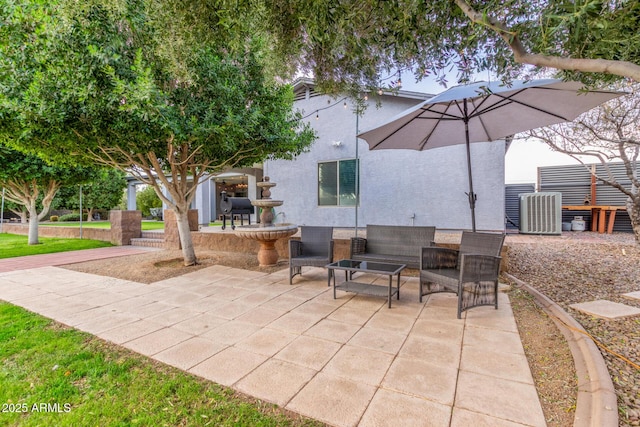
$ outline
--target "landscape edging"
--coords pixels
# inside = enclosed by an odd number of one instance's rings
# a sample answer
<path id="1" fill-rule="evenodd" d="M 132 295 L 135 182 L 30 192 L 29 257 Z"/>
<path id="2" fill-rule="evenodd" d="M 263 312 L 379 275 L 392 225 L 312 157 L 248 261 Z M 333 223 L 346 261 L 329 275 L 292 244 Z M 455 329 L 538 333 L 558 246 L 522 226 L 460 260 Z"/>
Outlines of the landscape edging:
<path id="1" fill-rule="evenodd" d="M 611 377 L 603 357 L 596 345 L 583 328 L 576 320 L 557 304 L 540 292 L 523 281 L 508 273 L 504 273 L 506 277 L 513 281 L 530 293 L 551 318 L 563 334 L 568 344 L 572 354 L 578 380 L 578 391 L 574 421 L 574 426 L 584 426 L 588 425 L 606 427 L 618 427 L 618 421 L 617 398 Z"/>

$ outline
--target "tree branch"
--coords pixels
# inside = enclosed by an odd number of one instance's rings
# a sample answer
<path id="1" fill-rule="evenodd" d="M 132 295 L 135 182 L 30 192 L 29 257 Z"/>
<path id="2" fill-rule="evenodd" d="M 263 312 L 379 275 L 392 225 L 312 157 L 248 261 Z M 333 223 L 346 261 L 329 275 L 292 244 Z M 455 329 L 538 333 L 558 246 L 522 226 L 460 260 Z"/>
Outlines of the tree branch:
<path id="1" fill-rule="evenodd" d="M 466 0 L 454 0 L 457 5 L 472 22 L 481 25 L 498 34 L 507 44 L 513 53 L 516 62 L 541 67 L 547 67 L 570 71 L 591 72 L 609 74 L 631 78 L 636 81 L 640 82 L 640 65 L 627 61 L 621 61 L 600 59 L 574 58 L 536 54 L 528 52 L 517 35 L 494 17 L 475 11 Z"/>
<path id="2" fill-rule="evenodd" d="M 560 126 L 551 127 L 529 132 L 530 135 L 543 141 L 554 150 L 568 155 L 589 169 L 590 172 L 600 181 L 618 190 L 630 198 L 634 199 L 638 198 L 631 191 L 620 184 L 613 175 L 607 163 L 609 159 L 605 157 L 603 153 L 598 151 L 581 149 L 570 150 L 557 144 L 555 139 L 547 133 L 551 132 L 564 139 L 564 136 L 557 130 Z M 597 158 L 600 164 L 604 167 L 607 172 L 608 178 L 604 178 L 596 174 L 593 174 L 589 168 L 590 164 L 585 163 L 579 156 L 588 156 Z M 628 176 L 630 170 L 629 165 L 623 150 L 620 158 L 624 161 Z"/>
<path id="3" fill-rule="evenodd" d="M 38 214 L 37 219 L 38 221 L 42 220 L 48 213 L 52 202 L 60 186 L 58 181 L 54 180 L 49 180 L 42 202 L 43 210 Z"/>
<path id="4" fill-rule="evenodd" d="M 12 180 L 3 181 L 2 184 L 6 190 L 5 198 L 17 204 L 23 205 L 27 205 L 28 203 L 27 197 L 29 193 L 24 189 L 28 187 L 27 186 L 26 181 L 13 179 Z"/>

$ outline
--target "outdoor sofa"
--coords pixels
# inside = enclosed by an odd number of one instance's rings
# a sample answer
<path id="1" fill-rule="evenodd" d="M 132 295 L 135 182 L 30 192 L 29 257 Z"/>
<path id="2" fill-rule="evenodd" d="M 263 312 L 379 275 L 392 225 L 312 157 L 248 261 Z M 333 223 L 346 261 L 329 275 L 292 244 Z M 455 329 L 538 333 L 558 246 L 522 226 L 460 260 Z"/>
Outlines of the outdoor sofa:
<path id="1" fill-rule="evenodd" d="M 358 237 L 351 238 L 350 253 L 350 259 L 355 260 L 405 264 L 408 268 L 419 269 L 421 248 L 434 245 L 435 232 L 436 228 L 432 226 L 401 226 L 379 225 L 366 225 L 366 238 Z"/>

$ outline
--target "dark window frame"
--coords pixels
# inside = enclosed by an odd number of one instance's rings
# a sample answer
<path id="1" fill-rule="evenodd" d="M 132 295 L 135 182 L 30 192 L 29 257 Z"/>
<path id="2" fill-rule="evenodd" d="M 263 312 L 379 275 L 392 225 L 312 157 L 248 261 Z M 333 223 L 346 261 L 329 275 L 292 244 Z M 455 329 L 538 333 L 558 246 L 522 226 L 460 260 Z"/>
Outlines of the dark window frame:
<path id="1" fill-rule="evenodd" d="M 327 161 L 319 161 L 317 171 L 317 203 L 319 207 L 354 207 L 359 205 L 359 159 L 355 158 Z M 354 175 L 348 177 L 349 169 L 353 171 Z"/>

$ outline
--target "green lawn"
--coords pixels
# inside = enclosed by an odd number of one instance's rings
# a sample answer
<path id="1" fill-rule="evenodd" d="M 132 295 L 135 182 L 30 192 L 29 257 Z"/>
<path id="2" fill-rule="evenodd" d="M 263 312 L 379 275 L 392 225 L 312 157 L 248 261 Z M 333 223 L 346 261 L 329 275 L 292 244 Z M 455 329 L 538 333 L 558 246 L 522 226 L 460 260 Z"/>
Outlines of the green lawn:
<path id="1" fill-rule="evenodd" d="M 112 246 L 111 243 L 102 241 L 86 239 L 63 238 L 39 237 L 40 244 L 36 245 L 28 245 L 28 236 L 24 235 L 17 235 L 4 233 L 0 233 L 0 258 L 9 258 L 21 256 L 61 252 Z"/>
<path id="2" fill-rule="evenodd" d="M 98 339 L 88 334 L 71 329 L 7 303 L 0 302 L 0 368 L 0 425 L 41 426 L 47 425 L 66 426 L 206 426 L 304 426 L 321 425 L 315 421 L 287 418 L 276 410 L 274 405 L 243 399 L 230 390 L 154 361 Z"/>
<path id="3" fill-rule="evenodd" d="M 164 229 L 164 221 L 142 221 L 142 231 Z M 83 222 L 82 225 L 83 228 L 93 228 L 110 229 L 110 221 L 92 221 L 90 222 Z M 46 226 L 69 227 L 80 227 L 80 222 L 74 221 L 68 222 L 45 222 L 40 224 Z"/>

